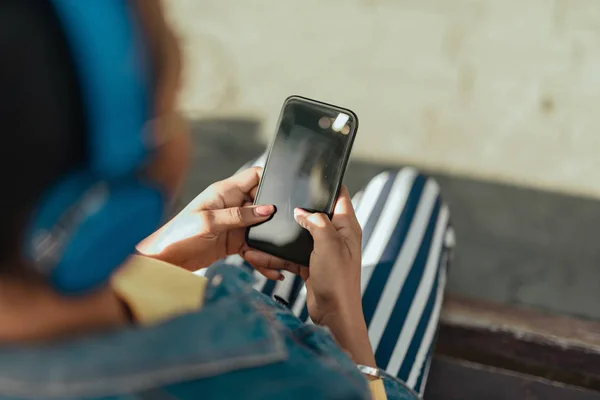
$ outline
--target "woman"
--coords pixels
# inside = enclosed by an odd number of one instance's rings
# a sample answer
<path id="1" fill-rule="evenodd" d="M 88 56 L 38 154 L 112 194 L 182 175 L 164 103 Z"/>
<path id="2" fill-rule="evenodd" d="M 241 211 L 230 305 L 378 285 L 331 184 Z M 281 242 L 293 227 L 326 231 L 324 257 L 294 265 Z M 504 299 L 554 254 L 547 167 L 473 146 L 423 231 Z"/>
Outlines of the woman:
<path id="1" fill-rule="evenodd" d="M 267 220 L 274 211 L 273 205 L 250 205 L 260 178 L 261 167 L 252 167 L 209 187 L 172 220 L 150 235 L 166 199 L 174 197 L 186 173 L 189 144 L 187 129 L 175 111 L 180 72 L 179 50 L 158 1 L 143 0 L 127 3 L 117 0 L 57 0 L 50 2 L 14 0 L 1 2 L 1 45 L 8 56 L 0 66 L 3 106 L 4 151 L 0 171 L 10 194 L 2 197 L 0 233 L 0 399 L 41 398 L 97 399 L 158 398 L 279 398 L 399 399 L 419 397 L 425 383 L 444 285 L 447 256 L 448 208 L 440 201 L 437 183 L 409 169 L 376 176 L 355 201 L 356 213 L 344 187 L 331 221 L 322 215 L 296 211 L 297 222 L 314 236 L 315 245 L 309 270 L 250 249 L 244 242 L 245 227 Z M 139 124 L 149 98 L 154 108 L 145 129 L 125 129 Z M 256 283 L 239 257 L 261 274 Z M 292 310 L 272 300 L 276 293 Z M 192 275 L 189 270 L 204 272 L 212 264 L 205 276 Z M 80 182 L 93 182 L 83 191 Z M 141 56 L 130 63 L 132 52 Z"/>

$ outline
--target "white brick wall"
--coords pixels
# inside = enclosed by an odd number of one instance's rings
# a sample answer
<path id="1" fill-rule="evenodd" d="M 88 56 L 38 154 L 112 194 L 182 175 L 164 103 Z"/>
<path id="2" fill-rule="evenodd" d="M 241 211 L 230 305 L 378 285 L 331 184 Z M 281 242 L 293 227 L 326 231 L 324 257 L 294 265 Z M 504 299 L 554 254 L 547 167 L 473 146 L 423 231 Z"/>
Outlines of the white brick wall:
<path id="1" fill-rule="evenodd" d="M 300 94 L 350 107 L 358 113 L 361 125 L 354 152 L 355 157 L 416 164 L 441 170 L 571 192 L 600 196 L 600 0 L 205 0 L 169 0 L 173 19 L 184 40 L 187 58 L 186 87 L 182 106 L 190 113 L 201 116 L 222 113 L 253 115 L 265 121 L 265 138 L 271 137 L 282 100 L 290 94 Z"/>

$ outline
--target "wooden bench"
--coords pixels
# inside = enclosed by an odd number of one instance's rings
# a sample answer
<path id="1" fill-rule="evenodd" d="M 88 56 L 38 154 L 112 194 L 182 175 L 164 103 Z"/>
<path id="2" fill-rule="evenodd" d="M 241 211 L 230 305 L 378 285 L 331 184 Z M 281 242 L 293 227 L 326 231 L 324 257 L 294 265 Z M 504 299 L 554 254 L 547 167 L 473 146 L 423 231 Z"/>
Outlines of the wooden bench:
<path id="1" fill-rule="evenodd" d="M 449 295 L 445 301 L 434 362 L 432 366 L 425 399 L 440 399 L 600 399 L 600 323 L 562 316 L 556 316 L 537 311 L 461 298 Z"/>

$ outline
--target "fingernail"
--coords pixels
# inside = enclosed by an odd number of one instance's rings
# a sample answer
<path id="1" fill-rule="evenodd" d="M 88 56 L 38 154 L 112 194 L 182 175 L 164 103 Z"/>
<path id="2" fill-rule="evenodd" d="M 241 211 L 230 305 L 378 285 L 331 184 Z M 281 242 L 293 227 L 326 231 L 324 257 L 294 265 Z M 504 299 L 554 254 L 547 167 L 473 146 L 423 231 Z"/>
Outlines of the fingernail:
<path id="1" fill-rule="evenodd" d="M 283 274 L 280 274 L 279 278 L 277 279 L 280 281 L 284 281 L 285 277 Z"/>
<path id="2" fill-rule="evenodd" d="M 294 211 L 294 217 L 298 223 L 299 221 L 300 223 L 299 218 L 305 217 L 310 214 L 306 211 L 300 208 L 295 208 Z"/>
<path id="3" fill-rule="evenodd" d="M 261 205 L 254 208 L 254 212 L 256 216 L 270 216 L 274 211 L 274 206 L 272 205 Z"/>

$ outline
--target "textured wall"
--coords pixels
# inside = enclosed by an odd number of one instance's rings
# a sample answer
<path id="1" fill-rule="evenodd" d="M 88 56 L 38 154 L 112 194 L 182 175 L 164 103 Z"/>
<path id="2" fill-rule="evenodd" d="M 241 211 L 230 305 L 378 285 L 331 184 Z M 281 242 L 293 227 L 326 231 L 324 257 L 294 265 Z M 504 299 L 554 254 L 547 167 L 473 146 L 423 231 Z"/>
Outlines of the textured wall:
<path id="1" fill-rule="evenodd" d="M 416 164 L 440 170 L 570 192 L 600 196 L 600 74 L 600 0 L 398 0 L 168 0 L 173 21 L 184 39 L 187 63 L 185 92 L 182 107 L 195 116 L 250 114 L 263 121 L 265 141 L 272 134 L 281 103 L 288 94 L 301 94 L 350 107 L 357 112 L 362 123 L 353 154 L 360 158 Z"/>

